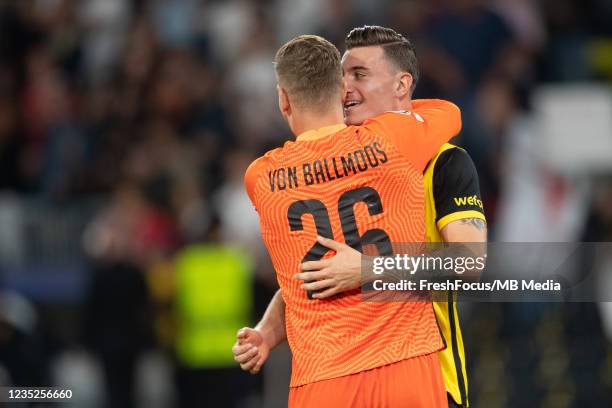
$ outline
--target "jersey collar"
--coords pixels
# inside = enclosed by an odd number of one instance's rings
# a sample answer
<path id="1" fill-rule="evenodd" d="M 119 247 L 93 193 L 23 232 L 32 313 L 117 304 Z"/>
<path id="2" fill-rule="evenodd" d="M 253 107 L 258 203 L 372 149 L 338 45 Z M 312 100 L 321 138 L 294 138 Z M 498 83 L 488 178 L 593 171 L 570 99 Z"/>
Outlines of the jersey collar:
<path id="1" fill-rule="evenodd" d="M 337 124 L 323 127 L 318 129 L 310 130 L 300 134 L 296 138 L 297 141 L 301 141 L 314 140 L 322 138 L 339 131 L 347 127 L 345 124 Z"/>

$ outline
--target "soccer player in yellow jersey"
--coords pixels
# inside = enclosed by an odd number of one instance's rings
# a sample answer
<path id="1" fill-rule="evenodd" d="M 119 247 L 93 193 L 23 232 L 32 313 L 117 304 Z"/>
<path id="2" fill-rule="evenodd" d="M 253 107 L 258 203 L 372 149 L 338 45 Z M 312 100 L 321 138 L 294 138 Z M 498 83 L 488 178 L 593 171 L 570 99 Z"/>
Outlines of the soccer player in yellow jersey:
<path id="1" fill-rule="evenodd" d="M 347 86 L 345 106 L 345 120 L 347 124 L 359 124 L 368 118 L 386 111 L 412 110 L 410 96 L 400 95 L 396 92 L 397 83 L 394 79 L 398 72 L 408 73 L 412 78 L 413 85 L 417 83 L 418 73 L 414 51 L 410 43 L 401 35 L 390 29 L 372 26 L 353 29 L 346 39 L 347 50 L 343 58 L 344 81 Z M 466 152 L 454 145 L 445 144 L 424 171 L 425 203 L 425 221 L 427 240 L 431 242 L 486 242 L 486 226 L 475 168 Z M 318 242 L 336 251 L 336 256 L 327 260 L 303 263 L 304 274 L 300 274 L 299 278 L 317 281 L 303 284 L 305 289 L 316 290 L 315 297 L 325 299 L 337 293 L 359 287 L 361 262 L 359 253 L 347 246 L 325 238 Z M 434 308 L 447 348 L 438 354 L 440 360 L 450 406 L 467 406 L 467 379 L 463 346 L 455 302 L 449 293 L 449 302 L 436 302 Z M 262 320 L 255 329 L 242 329 L 238 335 L 239 339 L 233 350 L 242 368 L 254 372 L 259 371 L 272 347 L 284 340 L 284 303 L 281 295 L 277 292 Z"/>

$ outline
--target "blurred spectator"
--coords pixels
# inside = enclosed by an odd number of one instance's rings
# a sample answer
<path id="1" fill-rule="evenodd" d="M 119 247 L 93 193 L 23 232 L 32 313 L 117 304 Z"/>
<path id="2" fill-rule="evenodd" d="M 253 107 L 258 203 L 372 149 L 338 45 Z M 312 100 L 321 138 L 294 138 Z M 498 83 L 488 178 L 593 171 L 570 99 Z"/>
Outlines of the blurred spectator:
<path id="1" fill-rule="evenodd" d="M 248 166 L 255 158 L 251 155 L 242 151 L 234 151 L 228 154 L 225 161 L 225 177 L 226 181 L 215 193 L 214 200 L 216 212 L 220 218 L 220 237 L 223 242 L 230 244 L 236 244 L 252 250 L 260 244 L 260 238 L 259 219 L 249 199 L 244 193 L 244 174 Z"/>
<path id="2" fill-rule="evenodd" d="M 474 89 L 492 70 L 502 65 L 500 59 L 505 49 L 510 46 L 513 39 L 511 31 L 504 21 L 489 7 L 488 2 L 480 0 L 464 0 L 452 1 L 448 0 L 445 7 L 432 21 L 427 31 L 427 35 L 430 40 L 434 61 L 443 62 L 450 65 L 442 65 L 436 69 L 433 65 L 423 65 L 423 71 L 425 75 L 430 75 L 438 83 L 442 94 L 462 96 Z M 452 81 L 445 79 L 443 74 L 435 75 L 441 69 L 450 74 L 449 66 L 453 69 L 455 77 Z"/>
<path id="3" fill-rule="evenodd" d="M 543 20 L 537 0 L 493 0 L 493 8 L 504 20 L 512 30 L 513 34 L 520 45 L 528 49 L 537 50 L 544 46 L 546 41 L 546 33 Z"/>
<path id="4" fill-rule="evenodd" d="M 256 15 L 258 8 L 256 2 L 248 0 L 232 0 L 220 2 L 212 2 L 202 9 L 199 17 L 201 34 L 205 33 L 210 37 L 212 58 L 214 62 L 222 66 L 226 66 L 239 58 L 242 51 L 248 44 L 250 37 L 256 24 Z"/>
<path id="5" fill-rule="evenodd" d="M 144 350 L 153 345 L 153 309 L 145 272 L 160 259 L 164 259 L 177 245 L 176 234 L 173 224 L 164 211 L 164 180 L 160 179 L 148 185 L 148 196 L 133 186 L 126 185 L 117 191 L 111 204 L 94 221 L 86 234 L 85 243 L 93 259 L 93 275 L 87 299 L 85 318 L 85 334 L 87 343 L 102 361 L 108 390 L 109 407 L 132 407 L 135 403 L 134 389 L 136 365 Z"/>
<path id="6" fill-rule="evenodd" d="M 309 33 L 313 33 L 320 20 L 325 26 L 333 24 L 333 21 L 321 21 L 326 19 L 326 13 L 319 13 L 324 7 L 325 1 L 321 0 L 307 1 L 294 0 L 284 1 L 278 1 L 274 2 L 276 3 L 274 9 L 276 14 L 277 28 L 277 36 L 281 44 L 298 35 Z"/>
<path id="7" fill-rule="evenodd" d="M 150 3 L 152 19 L 161 42 L 170 48 L 186 48 L 192 45 L 192 41 L 194 37 L 194 28 L 199 2 L 196 0 L 184 0 L 180 1 L 164 0 L 155 0 Z"/>
<path id="8" fill-rule="evenodd" d="M 7 189 L 17 189 L 20 185 L 19 154 L 21 147 L 18 125 L 17 111 L 14 99 L 2 94 L 2 90 L 0 88 L 0 190 Z M 4 74 L 0 68 L 0 70 L 0 77 Z M 0 83 L 2 82 L 2 78 L 0 78 Z"/>
<path id="9" fill-rule="evenodd" d="M 84 68 L 88 81 L 95 84 L 106 82 L 110 77 L 113 68 L 119 57 L 130 22 L 131 14 L 130 2 L 119 0 L 86 0 L 80 2 L 78 11 L 80 23 L 84 32 L 83 49 Z"/>
<path id="10" fill-rule="evenodd" d="M 113 201 L 94 220 L 86 232 L 85 239 L 86 249 L 93 258 L 105 261 L 127 261 L 145 266 L 150 250 L 154 253 L 158 250 L 163 251 L 171 244 L 172 239 L 166 232 L 167 220 L 152 207 L 145 199 L 141 191 L 133 185 L 123 185 L 118 188 L 113 197 Z"/>
<path id="11" fill-rule="evenodd" d="M 176 353 L 178 362 L 177 373 L 177 382 L 180 407 L 209 406 L 240 407 L 250 395 L 249 379 L 234 362 L 231 348 L 235 340 L 236 328 L 244 327 L 251 320 L 252 302 L 252 262 L 248 253 L 219 243 L 218 226 L 213 224 L 207 242 L 189 245 L 177 253 L 176 262 L 176 310 L 177 324 Z"/>
<path id="12" fill-rule="evenodd" d="M 142 270 L 132 263 L 117 260 L 99 263 L 94 269 L 84 314 L 84 326 L 86 343 L 102 362 L 107 390 L 107 407 L 133 407 L 135 403 L 135 375 L 136 365 L 143 352 L 151 345 L 151 312 L 148 293 Z"/>
<path id="13" fill-rule="evenodd" d="M 246 43 L 240 60 L 228 74 L 227 83 L 228 102 L 234 105 L 234 101 L 239 101 L 232 110 L 235 116 L 233 121 L 241 148 L 256 148 L 272 141 L 280 142 L 286 133 L 278 131 L 285 128 L 278 115 L 278 98 L 276 90 L 276 80 L 274 72 L 270 67 L 274 57 L 274 44 L 271 30 L 266 23 L 262 22 L 253 32 L 250 41 Z"/>
<path id="14" fill-rule="evenodd" d="M 38 314 L 30 301 L 17 293 L 0 289 L 0 372 L 7 377 L 3 385 L 24 386 L 41 386 L 47 381 L 46 362 L 38 331 Z"/>

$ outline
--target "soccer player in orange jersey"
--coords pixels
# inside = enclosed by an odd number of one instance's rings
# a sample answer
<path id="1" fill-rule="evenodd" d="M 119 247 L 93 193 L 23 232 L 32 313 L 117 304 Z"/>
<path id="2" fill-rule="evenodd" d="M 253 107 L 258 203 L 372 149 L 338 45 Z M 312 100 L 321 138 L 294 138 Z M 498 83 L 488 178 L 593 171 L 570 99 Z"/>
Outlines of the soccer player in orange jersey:
<path id="1" fill-rule="evenodd" d="M 412 74 L 414 84 L 418 79 L 417 61 L 411 44 L 405 37 L 389 28 L 377 26 L 364 26 L 351 30 L 346 39 L 347 50 L 342 60 L 347 93 L 345 100 L 345 124 L 360 124 L 366 119 L 388 110 L 412 110 L 418 114 L 422 101 L 411 100 L 410 95 L 398 95 L 394 93 L 394 76 L 399 70 Z M 476 170 L 468 154 L 457 146 L 446 143 L 429 163 L 424 173 L 426 209 L 425 217 L 427 242 L 486 242 L 486 223 L 482 206 L 473 205 L 466 200 L 461 201 L 461 197 L 480 197 Z M 326 239 L 319 239 L 319 243 L 331 249 L 337 254 L 322 261 L 306 262 L 301 266 L 306 273 L 297 274 L 298 278 L 312 281 L 303 285 L 307 289 L 316 291 L 315 297 L 323 299 L 343 291 L 358 288 L 361 283 L 361 254 L 346 245 Z M 434 308 L 447 348 L 438 354 L 448 394 L 449 407 L 468 406 L 467 391 L 467 377 L 461 332 L 455 302 L 435 302 Z M 258 372 L 266 360 L 271 348 L 286 339 L 284 328 L 284 304 L 279 291 L 274 297 L 263 318 L 255 329 L 245 328 L 239 331 L 239 339 L 233 349 L 237 361 L 241 363 L 241 367 L 253 373 Z"/>
<path id="2" fill-rule="evenodd" d="M 260 216 L 263 237 L 275 267 L 284 302 L 287 338 L 293 354 L 293 364 L 289 406 L 389 406 L 446 407 L 446 397 L 436 352 L 444 347 L 430 302 L 363 302 L 357 289 L 323 301 L 310 300 L 294 276 L 299 270 L 299 262 L 320 259 L 330 250 L 316 242 L 316 235 L 343 240 L 358 251 L 365 244 L 375 244 L 381 254 L 391 254 L 391 242 L 423 242 L 425 238 L 422 172 L 437 150 L 460 130 L 460 113 L 454 105 L 443 101 L 425 101 L 419 115 L 406 112 L 389 112 L 367 121 L 361 126 L 344 126 L 342 104 L 342 76 L 339 53 L 329 42 L 317 36 L 300 36 L 284 45 L 277 53 L 275 64 L 279 83 L 279 105 L 297 139 L 260 157 L 248 168 L 245 178 L 247 192 Z M 412 77 L 406 73 L 398 73 L 396 93 L 412 93 Z"/>

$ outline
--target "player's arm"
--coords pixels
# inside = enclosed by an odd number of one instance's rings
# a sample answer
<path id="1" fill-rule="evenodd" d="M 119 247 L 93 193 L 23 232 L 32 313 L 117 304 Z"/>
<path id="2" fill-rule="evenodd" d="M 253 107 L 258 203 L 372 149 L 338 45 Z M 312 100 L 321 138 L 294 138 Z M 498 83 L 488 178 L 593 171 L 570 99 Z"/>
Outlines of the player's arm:
<path id="1" fill-rule="evenodd" d="M 477 243 L 487 243 L 487 227 L 480 192 L 477 171 L 467 152 L 458 148 L 453 148 L 442 153 L 436 162 L 434 170 L 433 191 L 436 208 L 436 220 L 438 228 L 445 242 L 467 244 L 453 246 L 446 255 L 437 250 L 435 255 L 483 257 L 486 253 L 486 246 Z M 372 268 L 366 268 L 362 271 L 362 254 L 347 245 L 319 237 L 317 242 L 337 252 L 334 257 L 323 260 L 302 263 L 302 272 L 295 277 L 302 280 L 314 280 L 314 282 L 302 284 L 304 289 L 316 291 L 314 298 L 323 299 L 344 291 L 357 288 L 365 281 L 371 280 L 363 273 Z M 468 274 L 471 279 L 477 280 L 482 270 L 475 270 Z M 405 277 L 400 273 L 398 279 Z"/>
<path id="2" fill-rule="evenodd" d="M 464 218 L 454 221 L 453 221 L 446 225 L 440 232 L 445 242 L 487 242 L 487 225 L 486 221 L 480 218 Z"/>
<path id="3" fill-rule="evenodd" d="M 278 289 L 267 308 L 260 322 L 256 325 L 255 329 L 261 332 L 267 345 L 272 349 L 282 342 L 286 340 L 285 319 L 285 303 L 280 289 Z"/>
<path id="4" fill-rule="evenodd" d="M 272 349 L 286 338 L 284 313 L 285 311 L 285 305 L 280 288 L 273 297 L 265 312 L 263 317 L 255 328 L 242 328 L 238 331 L 236 342 L 232 348 L 235 361 L 239 363 L 242 369 L 251 373 L 255 374 L 259 372 L 262 366 L 267 359 L 270 351 Z M 254 206 L 257 210 L 257 204 L 255 194 L 255 190 L 256 184 L 266 164 L 265 156 L 254 161 L 247 169 L 244 180 L 246 192 Z"/>
<path id="5" fill-rule="evenodd" d="M 425 119 L 431 120 L 433 126 L 447 126 L 451 124 L 444 125 L 440 125 L 435 122 L 436 119 L 448 120 L 449 119 L 448 115 L 454 115 L 459 108 L 452 102 L 440 99 L 414 99 L 411 101 L 412 105 L 412 111 L 417 113 Z M 460 126 L 460 122 L 456 124 Z M 459 122 L 460 118 L 458 118 Z"/>
<path id="6" fill-rule="evenodd" d="M 316 241 L 320 244 L 334 251 L 335 255 L 330 258 L 317 261 L 310 261 L 302 263 L 300 267 L 302 272 L 295 275 L 295 278 L 304 281 L 301 287 L 306 290 L 313 292 L 313 299 L 324 299 L 339 293 L 349 290 L 359 288 L 362 282 L 362 254 L 358 251 L 345 244 L 324 237 L 318 236 Z"/>
<path id="7" fill-rule="evenodd" d="M 258 373 L 268 357 L 271 350 L 286 339 L 285 320 L 285 305 L 280 288 L 273 297 L 265 312 L 263 317 L 259 323 L 253 328 L 246 327 L 239 330 L 237 334 L 237 339 L 232 349 L 235 361 L 238 362 L 243 370 L 248 371 L 252 374 Z"/>
<path id="8" fill-rule="evenodd" d="M 445 100 L 435 99 L 412 100 L 413 112 L 416 119 L 422 118 L 422 123 L 425 128 L 425 134 L 417 134 L 403 141 L 408 144 L 407 148 L 411 150 L 413 157 L 418 169 L 423 171 L 431 159 L 438 151 L 441 146 L 460 132 L 462 126 L 460 109 L 453 103 Z"/>
<path id="9" fill-rule="evenodd" d="M 469 155 L 463 149 L 453 148 L 443 152 L 435 163 L 433 185 L 433 192 L 436 209 L 436 224 L 445 242 L 482 243 L 487 242 L 487 225 L 479 185 L 477 171 Z M 485 246 L 475 245 L 479 252 L 485 251 Z M 483 252 L 476 255 L 482 256 Z"/>
<path id="10" fill-rule="evenodd" d="M 431 99 L 433 100 L 419 100 L 413 101 L 413 112 L 387 112 L 367 121 L 363 124 L 383 137 L 387 137 L 397 148 L 404 157 L 414 165 L 418 172 L 422 172 L 428 163 L 438 151 L 442 145 L 458 134 L 461 129 L 461 113 L 458 107 L 451 102 Z"/>
<path id="11" fill-rule="evenodd" d="M 436 225 L 444 241 L 451 244 L 428 253 L 427 256 L 438 258 L 440 257 L 486 259 L 487 247 L 487 228 L 476 169 L 469 155 L 463 149 L 453 148 L 443 151 L 436 161 L 433 171 L 433 183 L 432 187 L 436 212 Z M 476 264 L 472 267 L 461 270 L 461 278 L 465 280 L 478 281 L 483 271 L 482 264 Z M 456 278 L 455 272 L 449 274 L 443 270 L 432 270 L 425 269 L 417 271 L 419 276 L 432 279 L 445 278 Z M 408 278 L 405 274 L 397 273 L 398 280 Z"/>

